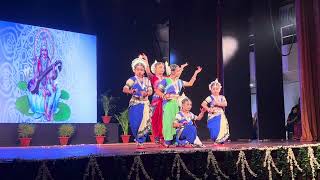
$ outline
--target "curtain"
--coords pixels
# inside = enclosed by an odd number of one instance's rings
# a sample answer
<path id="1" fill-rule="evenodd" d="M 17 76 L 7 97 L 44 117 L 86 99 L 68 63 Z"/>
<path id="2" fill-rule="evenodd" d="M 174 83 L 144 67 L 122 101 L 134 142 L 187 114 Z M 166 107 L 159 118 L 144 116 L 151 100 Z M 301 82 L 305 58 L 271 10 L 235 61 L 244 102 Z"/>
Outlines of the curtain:
<path id="1" fill-rule="evenodd" d="M 302 134 L 301 141 L 315 141 L 320 140 L 320 71 L 320 5 L 319 0 L 296 0 L 296 21 L 297 27 L 298 49 L 298 59 L 300 68 L 300 86 L 301 96 L 300 100 L 301 110 Z"/>

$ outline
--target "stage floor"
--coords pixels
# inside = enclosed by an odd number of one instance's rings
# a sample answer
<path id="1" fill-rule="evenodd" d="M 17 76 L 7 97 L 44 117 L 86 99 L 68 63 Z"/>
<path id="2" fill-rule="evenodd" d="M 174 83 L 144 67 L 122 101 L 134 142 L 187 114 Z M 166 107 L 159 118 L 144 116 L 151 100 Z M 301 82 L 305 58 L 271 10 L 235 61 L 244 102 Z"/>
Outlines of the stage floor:
<path id="1" fill-rule="evenodd" d="M 113 156 L 124 156 L 131 155 L 148 154 L 171 153 L 192 153 L 198 151 L 233 151 L 256 149 L 270 147 L 277 147 L 281 146 L 286 147 L 291 147 L 302 146 L 311 144 L 315 146 L 319 145 L 319 143 L 315 142 L 283 141 L 269 141 L 265 142 L 257 141 L 253 141 L 249 142 L 228 142 L 223 145 L 214 145 L 210 142 L 203 142 L 207 146 L 204 148 L 188 148 L 178 147 L 166 148 L 160 147 L 153 143 L 145 143 L 145 149 L 136 149 L 136 145 L 134 143 L 124 144 L 120 143 L 114 144 L 105 144 L 101 145 L 93 144 L 71 145 L 63 146 L 55 145 L 57 146 L 41 146 L 19 147 L 0 147 L 0 161 L 10 161 L 19 159 L 22 160 L 39 160 L 62 159 L 76 157 L 87 157 L 91 155 L 102 156 L 106 157 Z"/>

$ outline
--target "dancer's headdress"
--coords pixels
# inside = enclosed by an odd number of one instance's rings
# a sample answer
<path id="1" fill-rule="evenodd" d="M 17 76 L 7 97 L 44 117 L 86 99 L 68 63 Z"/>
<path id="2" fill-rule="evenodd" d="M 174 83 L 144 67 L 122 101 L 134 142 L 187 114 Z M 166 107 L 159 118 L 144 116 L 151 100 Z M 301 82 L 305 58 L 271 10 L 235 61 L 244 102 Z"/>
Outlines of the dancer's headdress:
<path id="1" fill-rule="evenodd" d="M 171 73 L 171 71 L 169 63 L 166 61 L 165 64 L 165 70 L 168 77 Z"/>
<path id="2" fill-rule="evenodd" d="M 150 69 L 153 74 L 155 74 L 155 67 L 158 62 L 156 59 L 152 65 L 151 65 Z"/>
<path id="3" fill-rule="evenodd" d="M 142 64 L 144 67 L 145 68 L 146 68 L 146 64 L 144 60 L 141 58 L 136 58 L 132 61 L 131 65 L 133 72 L 134 70 L 136 65 L 138 64 Z"/>
<path id="4" fill-rule="evenodd" d="M 180 95 L 178 99 L 177 99 L 179 107 L 182 107 L 182 102 L 183 100 L 188 99 L 189 101 L 189 98 L 183 93 L 181 96 Z"/>
<path id="5" fill-rule="evenodd" d="M 211 88 L 215 86 L 217 87 L 221 87 L 220 88 L 222 87 L 220 81 L 219 83 L 218 78 L 216 78 L 216 80 L 211 82 L 209 85 L 209 90 L 213 89 Z"/>

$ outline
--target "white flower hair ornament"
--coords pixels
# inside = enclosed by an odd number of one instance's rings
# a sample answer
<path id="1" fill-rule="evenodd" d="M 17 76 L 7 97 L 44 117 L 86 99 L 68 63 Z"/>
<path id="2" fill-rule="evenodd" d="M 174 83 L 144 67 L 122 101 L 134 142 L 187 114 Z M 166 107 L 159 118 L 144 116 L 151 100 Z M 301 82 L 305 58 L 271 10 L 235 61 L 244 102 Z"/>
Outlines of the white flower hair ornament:
<path id="1" fill-rule="evenodd" d="M 136 65 L 138 64 L 142 64 L 144 67 L 145 68 L 146 68 L 146 64 L 144 60 L 141 58 L 136 58 L 132 61 L 131 65 L 132 69 L 133 72 L 134 70 Z"/>
<path id="2" fill-rule="evenodd" d="M 150 69 L 153 74 L 155 74 L 155 67 L 158 62 L 156 59 L 152 65 L 151 65 Z"/>
<path id="3" fill-rule="evenodd" d="M 179 96 L 177 100 L 179 108 L 180 107 L 182 107 L 182 101 L 185 99 L 189 99 L 184 93 L 180 96 Z"/>
<path id="4" fill-rule="evenodd" d="M 171 70 L 168 62 L 166 60 L 165 65 L 165 70 L 168 77 L 171 73 Z"/>
<path id="5" fill-rule="evenodd" d="M 218 80 L 218 78 L 216 78 L 214 82 L 213 80 L 209 85 L 209 89 L 211 92 L 212 87 L 217 87 L 222 88 L 221 84 Z"/>

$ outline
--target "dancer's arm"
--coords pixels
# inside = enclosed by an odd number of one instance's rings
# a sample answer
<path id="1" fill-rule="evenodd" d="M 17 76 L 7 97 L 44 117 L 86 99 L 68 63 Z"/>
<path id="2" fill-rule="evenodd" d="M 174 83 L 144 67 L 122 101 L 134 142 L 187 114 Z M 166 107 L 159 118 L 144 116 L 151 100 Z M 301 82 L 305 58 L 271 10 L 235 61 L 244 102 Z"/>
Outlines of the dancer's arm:
<path id="1" fill-rule="evenodd" d="M 171 96 L 169 94 L 165 94 L 164 94 L 159 88 L 155 89 L 156 96 L 157 95 L 162 98 L 165 99 L 167 99 Z"/>
<path id="2" fill-rule="evenodd" d="M 164 99 L 168 99 L 170 96 L 169 94 L 165 94 L 164 91 L 166 84 L 166 79 L 163 79 L 159 84 L 157 88 L 155 90 L 156 95 L 158 95 L 160 97 Z"/>
<path id="3" fill-rule="evenodd" d="M 188 67 L 188 63 L 185 63 L 181 65 L 181 69 L 184 69 L 187 65 Z"/>
<path id="4" fill-rule="evenodd" d="M 153 94 L 153 90 L 151 86 L 150 86 L 147 91 L 149 97 L 150 96 Z"/>
<path id="5" fill-rule="evenodd" d="M 123 93 L 130 94 L 132 94 L 136 91 L 133 89 L 129 89 L 129 88 L 125 86 L 124 88 L 123 86 Z"/>
<path id="6" fill-rule="evenodd" d="M 199 66 L 198 66 L 196 71 L 194 73 L 192 77 L 189 82 L 184 82 L 184 87 L 189 87 L 193 86 L 194 83 L 199 72 L 200 73 L 202 70 L 203 69 Z"/>
<path id="7" fill-rule="evenodd" d="M 173 124 L 173 128 L 181 128 L 179 127 L 183 126 L 183 124 L 176 121 L 174 121 Z"/>
<path id="8" fill-rule="evenodd" d="M 131 88 L 134 82 L 131 78 L 127 80 L 126 83 L 126 84 L 123 88 L 123 93 L 130 94 L 134 94 L 135 93 L 135 89 L 133 89 Z"/>
<path id="9" fill-rule="evenodd" d="M 179 120 L 181 120 L 181 116 L 178 114 L 176 114 L 175 119 L 173 122 L 173 128 L 179 128 L 183 126 L 184 124 L 183 123 L 179 123 Z"/>
<path id="10" fill-rule="evenodd" d="M 203 101 L 201 105 L 208 113 L 212 113 L 213 111 L 211 110 L 213 109 L 208 106 L 208 102 L 206 100 L 209 98 L 205 98 L 207 99 Z"/>
<path id="11" fill-rule="evenodd" d="M 146 65 L 145 70 L 148 77 L 150 78 L 154 75 L 153 74 L 150 69 L 150 66 L 148 61 L 148 57 L 143 53 L 139 55 L 139 58 L 142 58 L 144 61 Z"/>
<path id="12" fill-rule="evenodd" d="M 180 69 L 181 73 L 182 73 L 185 67 L 188 66 L 188 63 L 184 63 L 186 64 L 182 64 L 180 67 Z"/>
<path id="13" fill-rule="evenodd" d="M 153 92 L 150 81 L 148 79 L 147 84 L 147 91 L 141 91 L 142 96 L 144 97 L 151 96 Z"/>
<path id="14" fill-rule="evenodd" d="M 206 109 L 205 108 L 201 108 L 200 111 L 199 115 L 197 116 L 196 120 L 201 120 L 203 118 L 204 114 L 206 111 Z"/>
<path id="15" fill-rule="evenodd" d="M 221 102 L 215 102 L 214 105 L 222 108 L 227 107 L 228 104 L 226 98 L 223 96 L 221 96 L 222 100 Z"/>

